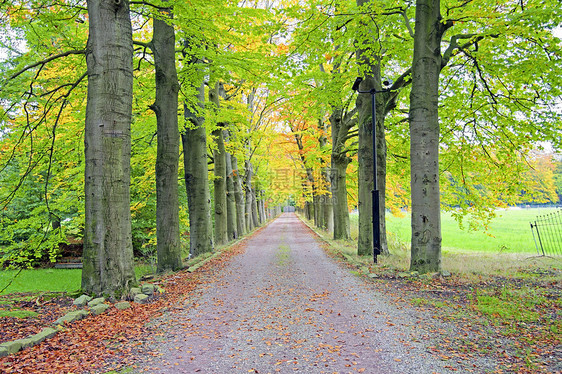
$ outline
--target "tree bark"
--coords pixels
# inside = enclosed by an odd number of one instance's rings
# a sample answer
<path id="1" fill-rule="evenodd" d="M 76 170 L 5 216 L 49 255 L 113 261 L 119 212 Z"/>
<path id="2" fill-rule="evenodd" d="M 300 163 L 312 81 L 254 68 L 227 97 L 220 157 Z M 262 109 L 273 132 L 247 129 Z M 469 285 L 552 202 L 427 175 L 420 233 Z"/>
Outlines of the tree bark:
<path id="1" fill-rule="evenodd" d="M 359 168 L 358 203 L 359 222 L 358 235 L 358 256 L 373 255 L 373 207 L 372 191 L 374 187 L 373 137 L 372 118 L 372 94 L 358 94 L 356 102 L 358 113 L 358 164 Z M 379 210 L 378 214 L 380 233 L 380 250 L 382 254 L 388 254 L 388 247 L 386 237 L 385 210 L 386 184 L 386 146 L 384 121 L 387 113 L 386 104 L 388 92 L 381 92 L 376 94 L 376 124 L 375 139 L 377 151 L 377 187 L 379 198 Z M 381 78 L 380 58 L 375 51 L 359 48 L 357 52 L 357 58 L 365 75 L 365 79 L 360 86 L 360 91 L 368 91 L 374 89 L 378 91 L 382 91 Z M 370 39 L 374 39 L 376 34 L 367 29 L 367 25 L 361 22 L 361 26 Z M 357 0 L 357 5 L 361 6 L 371 0 Z M 376 41 L 372 40 L 368 44 L 364 41 L 357 44 L 368 46 Z"/>
<path id="2" fill-rule="evenodd" d="M 135 282 L 131 229 L 130 200 L 130 161 L 131 151 L 130 128 L 132 115 L 133 59 L 132 29 L 131 25 L 128 0 L 117 2 L 110 0 L 88 0 L 89 34 L 86 56 L 88 80 L 88 91 L 85 126 L 85 223 L 82 278 L 82 290 L 87 293 L 117 295 L 128 290 Z"/>
<path id="3" fill-rule="evenodd" d="M 373 224 L 372 201 L 372 192 L 374 184 L 373 175 L 374 164 L 373 159 L 372 102 L 371 94 L 360 94 L 357 99 L 357 106 L 359 114 L 358 151 L 359 177 L 358 200 L 359 223 L 358 238 L 358 255 L 373 255 Z M 386 146 L 384 121 L 386 114 L 386 93 L 377 93 L 376 98 L 376 119 L 377 173 L 377 189 L 379 193 L 379 216 L 380 238 L 380 249 L 382 254 L 388 254 L 388 247 L 386 237 L 385 215 L 386 211 L 385 199 L 386 195 Z M 368 76 L 361 85 L 361 90 L 365 91 L 375 88 L 381 91 L 380 78 L 380 73 L 377 80 Z"/>
<path id="4" fill-rule="evenodd" d="M 323 195 L 324 200 L 323 202 L 324 206 L 323 210 L 324 214 L 324 218 L 325 228 L 328 232 L 333 232 L 334 228 L 333 204 L 333 196 L 330 194 Z M 323 177 L 328 185 L 330 180 L 330 172 L 329 168 L 325 168 L 323 172 Z"/>
<path id="5" fill-rule="evenodd" d="M 209 252 L 213 250 L 213 243 L 211 213 L 211 203 L 208 177 L 206 133 L 204 123 L 204 118 L 199 116 L 186 105 L 184 105 L 184 114 L 188 124 L 181 135 L 184 154 L 184 160 L 185 180 L 188 203 L 190 234 L 190 255 L 194 257 L 205 252 Z M 200 107 L 204 107 L 204 84 L 199 85 L 197 97 Z"/>
<path id="6" fill-rule="evenodd" d="M 240 171 L 238 168 L 238 162 L 236 157 L 232 156 L 231 158 L 232 164 L 232 173 L 234 188 L 234 196 L 236 203 L 236 222 L 238 234 L 240 237 L 246 233 L 246 217 L 245 212 L 244 191 L 243 189 Z"/>
<path id="7" fill-rule="evenodd" d="M 228 240 L 233 240 L 238 238 L 237 211 L 237 206 L 235 197 L 234 176 L 232 165 L 232 155 L 227 152 L 226 155 L 226 184 L 227 190 L 226 194 L 227 202 L 227 228 Z"/>
<path id="8" fill-rule="evenodd" d="M 213 181 L 214 185 L 214 219 L 215 223 L 214 232 L 216 245 L 223 245 L 228 242 L 227 227 L 227 210 L 226 187 L 226 153 L 224 145 L 223 130 L 223 124 L 219 124 L 217 129 L 211 132 L 216 142 L 216 148 L 213 152 L 214 166 L 214 173 L 215 177 Z M 216 82 L 214 89 L 209 90 L 209 100 L 215 104 L 217 111 L 220 107 L 220 100 L 222 84 Z"/>
<path id="9" fill-rule="evenodd" d="M 349 214 L 347 197 L 346 174 L 347 168 L 351 160 L 347 155 L 345 143 L 350 127 L 351 121 L 344 119 L 341 108 L 333 108 L 333 112 L 330 117 L 330 121 L 332 126 L 332 144 L 331 163 L 332 169 L 330 173 L 330 178 L 333 208 L 333 224 L 334 228 L 333 235 L 333 239 L 350 239 L 350 233 Z"/>
<path id="10" fill-rule="evenodd" d="M 329 169 L 326 161 L 322 160 L 321 165 L 321 172 L 319 184 L 323 192 L 319 195 L 319 213 L 320 227 L 330 232 L 333 231 L 333 213 L 331 193 L 326 191 L 329 184 Z M 318 138 L 320 150 L 324 150 L 327 146 L 328 140 L 327 141 L 328 127 L 326 122 L 320 119 L 319 123 L 319 127 L 322 131 L 322 135 Z"/>
<path id="11" fill-rule="evenodd" d="M 245 180 L 244 184 L 246 205 L 245 208 L 246 231 L 249 232 L 256 227 L 256 222 L 253 217 L 252 211 L 253 201 L 252 180 L 253 172 L 251 163 L 247 160 L 245 163 Z"/>
<path id="12" fill-rule="evenodd" d="M 350 239 L 350 227 L 346 183 L 346 170 L 351 160 L 346 157 L 339 156 L 332 158 L 332 167 L 331 178 L 332 194 L 334 202 L 333 204 L 334 222 L 334 239 Z"/>
<path id="13" fill-rule="evenodd" d="M 441 21 L 440 0 L 418 0 L 416 6 L 416 16 L 412 73 L 412 88 L 410 96 L 410 111 L 409 115 L 410 125 L 411 147 L 410 159 L 411 165 L 411 186 L 412 202 L 411 225 L 412 229 L 411 248 L 411 269 L 423 273 L 441 270 L 441 240 L 439 173 L 439 139 L 438 90 L 442 59 L 440 51 L 441 40 L 446 27 Z"/>
<path id="14" fill-rule="evenodd" d="M 256 187 L 251 187 L 251 198 L 252 196 L 251 205 L 251 211 L 252 219 L 254 226 L 254 227 L 258 227 L 262 224 L 259 218 L 258 211 L 257 191 Z"/>
<path id="15" fill-rule="evenodd" d="M 257 198 L 258 196 L 257 202 L 258 214 L 258 218 L 260 222 L 260 226 L 264 224 L 267 220 L 267 216 L 265 212 L 265 206 L 264 195 L 265 195 L 263 190 L 259 190 L 261 191 L 257 191 Z"/>
<path id="16" fill-rule="evenodd" d="M 178 98 L 179 86 L 175 63 L 175 35 L 174 28 L 164 21 L 155 17 L 153 21 L 153 39 L 151 44 L 154 57 L 156 93 L 155 103 L 152 107 L 157 117 L 157 148 L 156 171 L 156 190 L 157 200 L 156 215 L 158 272 L 178 270 L 182 267 L 179 225 L 178 172 L 179 154 L 178 105 Z"/>

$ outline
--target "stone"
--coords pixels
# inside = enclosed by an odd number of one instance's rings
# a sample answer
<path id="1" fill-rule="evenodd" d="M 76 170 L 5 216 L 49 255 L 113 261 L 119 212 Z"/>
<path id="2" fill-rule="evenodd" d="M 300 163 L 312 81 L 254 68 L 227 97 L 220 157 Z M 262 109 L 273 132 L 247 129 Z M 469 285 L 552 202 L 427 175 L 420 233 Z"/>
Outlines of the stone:
<path id="1" fill-rule="evenodd" d="M 134 302 L 141 304 L 143 304 L 148 303 L 149 299 L 149 296 L 144 294 L 139 294 L 134 296 Z"/>
<path id="2" fill-rule="evenodd" d="M 82 319 L 88 315 L 88 312 L 85 310 L 77 310 L 79 311 L 74 311 L 70 312 L 56 320 L 53 324 L 56 325 L 62 325 L 66 322 L 70 323 L 78 320 Z"/>
<path id="3" fill-rule="evenodd" d="M 132 298 L 133 298 L 137 295 L 142 293 L 142 291 L 141 289 L 137 287 L 134 287 L 130 289 L 129 293 Z"/>
<path id="4" fill-rule="evenodd" d="M 110 308 L 110 305 L 106 304 L 98 304 L 90 308 L 93 315 L 98 315 L 103 313 L 108 309 Z"/>
<path id="5" fill-rule="evenodd" d="M 402 279 L 410 277 L 410 274 L 406 272 L 400 272 L 397 274 L 397 278 L 401 278 Z"/>
<path id="6" fill-rule="evenodd" d="M 126 301 L 122 301 L 115 304 L 115 307 L 119 310 L 123 310 L 127 309 L 131 307 L 131 305 L 130 303 Z"/>
<path id="7" fill-rule="evenodd" d="M 0 344 L 0 357 L 4 357 L 10 354 L 12 354 L 29 347 L 32 347 L 53 336 L 57 333 L 57 330 L 50 328 L 45 328 L 40 332 L 27 338 L 21 339 Z"/>
<path id="8" fill-rule="evenodd" d="M 368 273 L 368 277 L 372 279 L 379 278 L 379 275 L 375 273 L 370 273 L 369 275 Z"/>
<path id="9" fill-rule="evenodd" d="M 155 286 L 152 284 L 146 284 L 142 285 L 142 293 L 146 295 L 153 295 L 155 290 Z"/>
<path id="10" fill-rule="evenodd" d="M 74 300 L 73 305 L 80 307 L 84 307 L 88 302 L 92 300 L 92 297 L 91 297 L 87 295 L 81 295 L 81 296 Z"/>
<path id="11" fill-rule="evenodd" d="M 6 350 L 8 354 L 12 354 L 17 352 L 21 349 L 23 344 L 22 339 L 19 340 L 11 341 L 0 344 L 0 348 Z"/>
<path id="12" fill-rule="evenodd" d="M 30 339 L 33 339 L 35 343 L 34 345 L 38 344 L 47 339 L 51 338 L 56 335 L 57 332 L 58 331 L 52 328 L 44 328 L 42 331 L 30 337 Z"/>
<path id="13" fill-rule="evenodd" d="M 441 276 L 444 277 L 451 277 L 452 274 L 448 271 L 444 270 L 442 271 L 441 272 Z"/>
<path id="14" fill-rule="evenodd" d="M 29 338 L 25 338 L 23 339 L 19 339 L 21 343 L 21 349 L 23 349 L 34 346 L 36 344 L 33 339 Z"/>
<path id="15" fill-rule="evenodd" d="M 102 304 L 105 302 L 105 298 L 103 297 L 98 297 L 100 298 L 96 298 L 88 302 L 88 306 L 91 307 L 93 307 L 97 305 Z"/>

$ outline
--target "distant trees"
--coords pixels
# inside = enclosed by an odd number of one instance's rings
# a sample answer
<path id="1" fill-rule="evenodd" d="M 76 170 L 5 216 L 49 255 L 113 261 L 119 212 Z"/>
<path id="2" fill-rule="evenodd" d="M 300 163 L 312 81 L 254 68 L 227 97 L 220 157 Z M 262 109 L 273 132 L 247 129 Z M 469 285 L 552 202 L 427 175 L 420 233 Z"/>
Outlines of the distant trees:
<path id="1" fill-rule="evenodd" d="M 558 196 L 558 201 L 562 203 L 562 160 L 559 159 L 555 161 L 554 168 L 554 182 L 556 190 L 556 192 Z"/>

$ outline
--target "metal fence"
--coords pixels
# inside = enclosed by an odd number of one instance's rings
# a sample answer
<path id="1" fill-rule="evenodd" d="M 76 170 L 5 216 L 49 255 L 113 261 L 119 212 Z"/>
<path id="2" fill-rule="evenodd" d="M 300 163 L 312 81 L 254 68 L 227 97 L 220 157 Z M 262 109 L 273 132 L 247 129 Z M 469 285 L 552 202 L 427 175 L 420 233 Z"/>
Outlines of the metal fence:
<path id="1" fill-rule="evenodd" d="M 535 221 L 530 223 L 533 236 L 538 254 L 544 256 L 562 256 L 562 209 L 555 212 L 543 215 L 537 216 Z"/>

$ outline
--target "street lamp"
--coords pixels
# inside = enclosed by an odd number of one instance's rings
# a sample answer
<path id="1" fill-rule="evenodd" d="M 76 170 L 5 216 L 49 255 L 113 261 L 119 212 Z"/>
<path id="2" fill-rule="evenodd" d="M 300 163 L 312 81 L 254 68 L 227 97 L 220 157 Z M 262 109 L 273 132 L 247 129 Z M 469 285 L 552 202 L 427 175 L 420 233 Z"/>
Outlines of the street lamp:
<path id="1" fill-rule="evenodd" d="M 377 263 L 377 256 L 381 254 L 380 216 L 379 212 L 380 206 L 380 199 L 379 192 L 377 188 L 377 157 L 376 134 L 376 94 L 379 93 L 388 92 L 392 83 L 387 80 L 383 82 L 383 86 L 390 87 L 382 90 L 377 90 L 374 88 L 367 91 L 363 91 L 359 90 L 359 86 L 363 79 L 362 77 L 357 77 L 352 87 L 352 90 L 358 93 L 370 93 L 372 98 L 372 132 L 373 154 L 373 175 L 374 187 L 372 191 L 372 212 L 373 234 L 373 255 L 374 263 Z"/>

